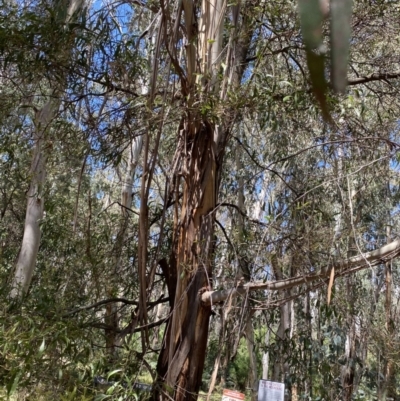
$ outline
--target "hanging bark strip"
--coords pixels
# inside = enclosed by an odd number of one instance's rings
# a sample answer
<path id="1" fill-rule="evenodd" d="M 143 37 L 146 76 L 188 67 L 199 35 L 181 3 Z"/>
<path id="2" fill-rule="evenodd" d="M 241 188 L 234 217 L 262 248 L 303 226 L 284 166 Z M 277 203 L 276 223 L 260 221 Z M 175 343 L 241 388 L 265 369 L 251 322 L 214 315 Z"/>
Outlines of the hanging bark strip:
<path id="1" fill-rule="evenodd" d="M 174 252 L 171 258 L 170 267 L 174 272 L 177 281 L 175 291 L 173 315 L 169 322 L 163 350 L 160 356 L 158 371 L 159 377 L 165 380 L 158 397 L 162 398 L 167 397 L 163 392 L 174 394 L 174 400 L 193 399 L 197 397 L 203 369 L 208 335 L 208 326 L 211 307 L 202 305 L 199 295 L 210 288 L 210 282 L 212 271 L 212 262 L 214 218 L 213 211 L 216 204 L 216 193 L 215 189 L 217 169 L 213 147 L 213 127 L 208 123 L 204 122 L 194 129 L 194 133 L 190 134 L 188 123 L 184 122 L 182 138 L 188 150 L 187 170 L 184 175 L 182 208 L 179 221 L 175 229 L 178 233 L 174 246 Z"/>

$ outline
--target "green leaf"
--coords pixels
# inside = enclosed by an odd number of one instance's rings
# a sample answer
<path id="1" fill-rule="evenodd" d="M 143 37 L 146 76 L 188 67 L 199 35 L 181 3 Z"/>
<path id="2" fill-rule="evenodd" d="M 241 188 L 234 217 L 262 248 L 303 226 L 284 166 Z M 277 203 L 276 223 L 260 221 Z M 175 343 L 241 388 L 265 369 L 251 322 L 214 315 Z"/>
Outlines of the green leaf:
<path id="1" fill-rule="evenodd" d="M 103 394 L 99 394 L 95 397 L 94 401 L 101 401 L 107 399 L 108 399 L 112 396 L 104 394 Z"/>
<path id="2" fill-rule="evenodd" d="M 331 121 L 331 119 L 326 100 L 327 83 L 325 78 L 324 57 L 323 53 L 321 51 L 323 41 L 322 28 L 324 17 L 319 0 L 298 0 L 299 7 L 302 35 L 306 47 L 307 63 L 310 74 L 310 77 L 314 94 L 321 108 L 323 116 L 326 121 Z"/>
<path id="3" fill-rule="evenodd" d="M 114 375 L 122 371 L 122 369 L 116 369 L 114 370 L 109 373 L 108 372 L 107 378 L 109 379 Z"/>
<path id="4" fill-rule="evenodd" d="M 7 394 L 9 398 L 15 391 L 18 385 L 20 377 L 21 377 L 22 373 L 22 371 L 20 370 L 14 372 L 9 383 L 7 383 Z"/>
<path id="5" fill-rule="evenodd" d="M 334 89 L 340 93 L 344 93 L 347 85 L 347 72 L 349 48 L 350 46 L 351 30 L 352 0 L 331 0 L 330 4 L 331 22 L 331 56 L 332 60 L 331 71 L 331 78 Z"/>
<path id="6" fill-rule="evenodd" d="M 331 117 L 329 111 L 328 105 L 326 101 L 327 83 L 325 77 L 324 56 L 313 51 L 307 49 L 306 53 L 307 57 L 307 64 L 309 69 L 313 92 L 321 108 L 322 113 L 325 120 L 331 122 Z"/>
<path id="7" fill-rule="evenodd" d="M 322 24 L 324 16 L 321 9 L 319 0 L 298 0 L 299 8 L 302 34 L 305 45 L 310 49 L 317 49 L 322 43 Z"/>
<path id="8" fill-rule="evenodd" d="M 43 340 L 40 346 L 38 352 L 40 356 L 44 351 L 45 349 L 45 340 L 43 337 Z"/>

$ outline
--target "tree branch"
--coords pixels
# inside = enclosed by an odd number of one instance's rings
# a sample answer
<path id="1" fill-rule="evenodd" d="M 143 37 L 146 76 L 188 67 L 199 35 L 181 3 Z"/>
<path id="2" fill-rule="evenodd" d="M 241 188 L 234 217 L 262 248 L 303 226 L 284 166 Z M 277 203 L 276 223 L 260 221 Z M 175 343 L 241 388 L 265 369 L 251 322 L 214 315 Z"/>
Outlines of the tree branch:
<path id="1" fill-rule="evenodd" d="M 113 331 L 113 332 L 118 333 L 122 336 L 128 334 L 128 332 L 130 333 L 134 333 L 142 331 L 145 328 L 149 329 L 155 327 L 160 326 L 165 323 L 168 319 L 168 316 L 167 318 L 161 319 L 157 321 L 150 323 L 144 326 L 140 326 L 133 329 L 128 325 L 126 328 L 122 329 L 115 328 L 114 326 L 109 325 L 102 323 L 89 323 L 85 324 L 85 327 L 91 327 L 96 328 Z"/>
<path id="2" fill-rule="evenodd" d="M 395 79 L 400 77 L 400 72 L 396 72 L 392 73 L 384 73 L 380 74 L 376 73 L 372 74 L 371 75 L 358 78 L 351 80 L 348 81 L 348 86 L 353 85 L 362 84 L 375 81 L 386 80 L 391 79 Z"/>
<path id="3" fill-rule="evenodd" d="M 68 317 L 82 311 L 91 309 L 104 305 L 111 303 L 115 303 L 119 302 L 123 303 L 127 305 L 133 305 L 138 306 L 139 302 L 134 300 L 130 300 L 125 298 L 120 298 L 114 297 L 116 298 L 111 298 L 100 301 L 97 302 L 92 304 L 81 307 L 71 311 L 63 315 L 62 317 Z M 169 301 L 169 297 L 162 298 L 161 296 L 158 300 L 151 302 L 147 303 L 148 307 L 152 307 L 158 305 L 159 303 L 163 303 Z"/>
<path id="4" fill-rule="evenodd" d="M 372 267 L 392 260 L 400 255 L 400 239 L 398 239 L 374 251 L 364 253 L 335 264 L 320 272 L 281 280 L 262 282 L 250 283 L 229 289 L 213 291 L 206 291 L 201 296 L 202 303 L 206 305 L 213 305 L 224 301 L 230 297 L 246 294 L 249 291 L 263 290 L 280 291 L 297 286 L 313 282 L 317 280 L 327 280 L 330 274 L 331 268 L 335 268 L 335 276 L 345 276 L 368 267 Z"/>

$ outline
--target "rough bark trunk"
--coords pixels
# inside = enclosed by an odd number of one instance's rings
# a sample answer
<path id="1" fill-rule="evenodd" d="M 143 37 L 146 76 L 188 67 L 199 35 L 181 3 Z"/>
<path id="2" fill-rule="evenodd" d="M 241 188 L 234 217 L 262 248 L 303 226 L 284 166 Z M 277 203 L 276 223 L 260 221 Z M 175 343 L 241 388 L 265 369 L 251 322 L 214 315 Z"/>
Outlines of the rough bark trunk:
<path id="1" fill-rule="evenodd" d="M 256 401 L 257 399 L 257 377 L 258 379 L 257 372 L 257 363 L 255 346 L 254 331 L 252 323 L 251 314 L 249 314 L 246 324 L 245 332 L 247 347 L 249 355 L 249 360 L 250 364 L 249 368 L 248 385 L 251 389 L 252 393 L 251 394 L 251 400 Z"/>
<path id="2" fill-rule="evenodd" d="M 215 146 L 213 142 L 213 127 L 205 122 L 194 130 L 184 129 L 182 133 L 187 145 L 191 147 L 183 186 L 183 199 L 180 220 L 175 228 L 177 233 L 174 243 L 174 251 L 171 258 L 170 269 L 174 272 L 169 280 L 176 278 L 176 287 L 174 296 L 173 313 L 167 327 L 164 346 L 160 353 L 157 371 L 160 385 L 156 390 L 154 395 L 155 399 L 168 399 L 172 397 L 175 401 L 186 400 L 195 400 L 199 391 L 205 358 L 209 320 L 211 312 L 211 307 L 201 303 L 201 293 L 209 289 L 212 271 L 211 260 L 213 247 L 214 209 L 216 204 L 217 168 L 215 157 Z"/>
<path id="3" fill-rule="evenodd" d="M 209 97 L 224 100 L 227 95 L 226 89 L 239 85 L 244 70 L 251 34 L 246 31 L 240 36 L 237 31 L 239 27 L 239 5 L 233 6 L 233 26 L 222 86 L 219 77 L 221 62 L 223 33 L 227 3 L 220 0 L 203 0 L 198 14 L 194 0 L 183 0 L 179 12 L 183 12 L 185 29 L 184 36 L 186 56 L 185 65 L 185 76 L 181 75 L 182 92 L 187 101 L 185 110 L 180 127 L 176 163 L 171 164 L 180 168 L 174 172 L 175 194 L 179 191 L 180 182 L 182 178 L 182 203 L 176 202 L 176 206 L 173 248 L 170 260 L 167 282 L 170 298 L 174 299 L 171 305 L 171 315 L 165 333 L 163 347 L 160 353 L 157 368 L 158 379 L 153 394 L 153 399 L 196 400 L 200 387 L 205 359 L 211 304 L 203 303 L 201 297 L 203 293 L 211 290 L 215 211 L 219 181 L 219 175 L 228 134 L 235 115 L 234 111 L 224 110 L 223 116 L 224 125 L 217 125 L 214 118 L 202 115 L 197 112 L 200 108 L 197 103 L 207 102 Z M 180 14 L 175 20 L 181 21 Z M 174 65 L 178 62 L 171 58 Z"/>

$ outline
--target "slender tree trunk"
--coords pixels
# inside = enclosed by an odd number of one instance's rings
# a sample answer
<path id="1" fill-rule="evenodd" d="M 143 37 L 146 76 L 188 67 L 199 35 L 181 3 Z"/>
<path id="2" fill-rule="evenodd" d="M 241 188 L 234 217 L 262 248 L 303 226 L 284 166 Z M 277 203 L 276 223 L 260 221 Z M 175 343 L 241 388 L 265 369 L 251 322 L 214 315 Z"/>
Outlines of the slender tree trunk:
<path id="1" fill-rule="evenodd" d="M 44 206 L 43 189 L 45 183 L 46 171 L 46 155 L 44 149 L 46 131 L 50 123 L 54 117 L 55 109 L 53 101 L 49 101 L 38 113 L 36 121 L 36 129 L 34 133 L 34 144 L 32 165 L 30 171 L 31 181 L 27 196 L 27 205 L 24 230 L 21 248 L 17 259 L 14 278 L 11 293 L 11 298 L 18 298 L 25 295 L 29 288 L 32 278 L 39 248 L 41 235 L 40 222 L 43 217 Z"/>
<path id="2" fill-rule="evenodd" d="M 246 343 L 250 362 L 248 378 L 248 385 L 252 391 L 251 397 L 254 401 L 257 397 L 257 359 L 254 341 L 254 331 L 251 319 L 253 315 L 250 303 L 248 299 L 246 299 L 243 306 L 246 310 L 245 315 L 247 315 L 245 330 Z M 247 281 L 251 281 L 251 270 L 249 260 L 246 253 L 245 236 L 245 231 L 244 218 L 241 213 L 237 213 L 238 224 L 237 225 L 237 240 L 239 247 L 239 257 L 237 275 L 238 278 Z M 244 185 L 244 178 L 242 175 L 242 171 L 243 167 L 241 158 L 242 154 L 242 148 L 237 145 L 236 154 L 236 169 L 239 175 L 238 180 L 238 207 L 242 214 L 246 212 L 245 204 Z M 243 131 L 241 128 L 241 134 L 240 138 L 242 141 Z"/>
<path id="3" fill-rule="evenodd" d="M 129 151 L 128 159 L 122 179 L 121 198 L 121 213 L 120 220 L 112 253 L 112 276 L 108 284 L 107 293 L 107 297 L 118 297 L 119 282 L 122 272 L 122 262 L 123 248 L 126 238 L 129 221 L 130 210 L 132 205 L 132 190 L 135 173 L 142 147 L 143 140 L 141 134 L 131 140 L 131 145 Z M 117 333 L 119 326 L 119 319 L 117 303 L 108 303 L 106 307 L 105 322 L 107 329 L 105 330 L 106 346 L 111 364 L 116 358 L 116 350 L 120 343 Z"/>
<path id="4" fill-rule="evenodd" d="M 274 366 L 273 375 L 273 380 L 281 382 L 285 381 L 286 377 L 285 377 L 289 372 L 289 366 L 286 360 L 288 355 L 284 350 L 287 348 L 284 344 L 289 338 L 290 325 L 290 321 L 291 301 L 287 302 L 280 306 L 280 321 L 277 333 L 277 339 L 280 347 L 280 351 L 275 362 Z"/>
<path id="5" fill-rule="evenodd" d="M 257 359 L 255 346 L 254 331 L 252 323 L 252 317 L 249 313 L 246 324 L 245 333 L 250 365 L 249 368 L 248 385 L 252 391 L 251 396 L 252 400 L 257 401 L 257 387 L 258 389 L 257 383 L 258 379 L 257 370 Z"/>
<path id="6" fill-rule="evenodd" d="M 349 329 L 346 338 L 345 350 L 346 358 L 346 363 L 342 369 L 342 377 L 343 397 L 344 401 L 351 401 L 351 399 L 355 389 L 357 344 L 357 335 L 356 318 L 354 308 L 353 288 L 354 284 L 354 276 L 349 276 L 346 283 L 349 306 L 349 314 L 348 318 L 349 322 Z M 356 191 L 349 186 L 349 212 L 350 216 L 347 223 L 347 226 L 350 231 L 349 236 L 347 257 L 349 258 L 357 254 L 357 246 L 354 232 L 355 228 L 355 216 L 353 216 L 353 209 L 352 202 L 356 200 Z"/>
<path id="7" fill-rule="evenodd" d="M 221 322 L 218 326 L 217 334 L 219 339 L 218 346 L 218 350 L 210 380 L 209 386 L 209 390 L 207 396 L 207 401 L 209 401 L 214 390 L 216 383 L 218 373 L 221 362 L 224 347 L 225 337 L 225 332 L 226 328 L 225 326 L 226 318 L 225 311 L 221 309 Z"/>
<path id="8" fill-rule="evenodd" d="M 282 382 L 284 382 L 289 373 L 289 365 L 287 361 L 288 357 L 287 345 L 284 344 L 290 337 L 292 303 L 293 301 L 284 302 L 280 307 L 280 321 L 276 335 L 276 339 L 279 349 L 278 355 L 276 357 L 273 371 L 272 380 Z M 275 254 L 272 258 L 271 262 L 276 279 L 280 280 L 284 277 L 277 257 Z M 290 295 L 290 290 L 284 292 L 285 297 Z"/>
<path id="9" fill-rule="evenodd" d="M 45 147 L 47 134 L 51 123 L 58 111 L 60 100 L 56 98 L 60 96 L 61 90 L 54 90 L 52 97 L 40 110 L 36 112 L 35 120 L 33 157 L 30 172 L 31 180 L 27 196 L 27 205 L 23 237 L 20 251 L 17 258 L 10 296 L 12 299 L 18 299 L 26 295 L 31 282 L 36 262 L 41 238 L 40 222 L 43 217 L 44 207 L 44 201 L 43 194 L 46 176 L 46 152 Z M 68 23 L 82 8 L 84 0 L 71 0 L 66 6 L 66 20 L 60 23 Z"/>
<path id="10" fill-rule="evenodd" d="M 394 384 L 395 380 L 394 373 L 395 373 L 393 361 L 388 354 L 387 344 L 385 344 L 386 348 L 382 349 L 383 355 L 383 379 L 379 378 L 378 381 L 378 401 L 386 401 L 388 395 L 394 398 L 395 392 Z M 392 308 L 392 262 L 387 262 L 385 265 L 385 320 L 385 327 L 389 342 L 393 338 L 395 329 Z M 390 225 L 387 225 L 386 234 L 388 244 L 390 241 L 391 234 Z"/>
<path id="11" fill-rule="evenodd" d="M 269 376 L 269 351 L 265 351 L 264 353 L 263 351 L 262 362 L 262 379 L 264 380 L 268 380 Z M 265 346 L 268 347 L 269 347 L 270 341 L 270 330 L 267 328 L 265 335 L 264 342 L 265 340 Z"/>

